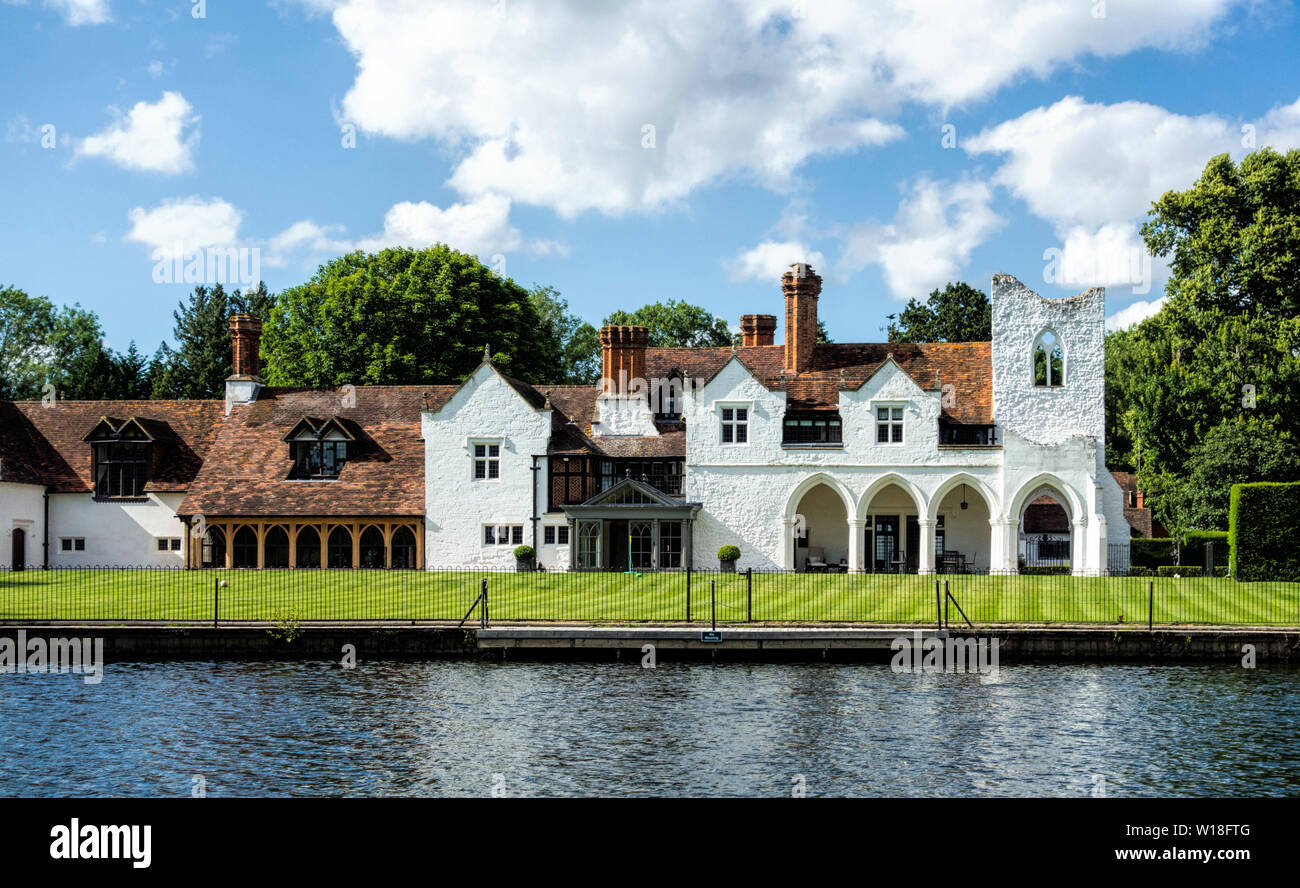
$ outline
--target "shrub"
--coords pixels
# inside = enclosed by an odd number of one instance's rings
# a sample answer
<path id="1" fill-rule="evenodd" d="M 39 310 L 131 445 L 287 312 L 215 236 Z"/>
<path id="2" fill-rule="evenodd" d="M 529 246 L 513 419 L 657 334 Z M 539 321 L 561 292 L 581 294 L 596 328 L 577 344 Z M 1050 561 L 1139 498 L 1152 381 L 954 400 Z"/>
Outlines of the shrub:
<path id="1" fill-rule="evenodd" d="M 718 558 L 722 561 L 733 561 L 739 558 L 740 554 L 739 548 L 733 545 L 724 545 L 717 551 Z"/>
<path id="2" fill-rule="evenodd" d="M 1130 565 L 1154 568 L 1163 565 L 1173 565 L 1173 540 L 1169 538 L 1135 538 L 1130 539 Z"/>
<path id="3" fill-rule="evenodd" d="M 525 545 L 520 545 L 514 549 L 513 553 L 515 558 L 519 560 L 532 560 L 535 556 L 535 551 L 531 546 Z"/>
<path id="4" fill-rule="evenodd" d="M 1215 542 L 1214 548 L 1216 565 L 1220 563 L 1226 564 L 1228 556 L 1228 533 L 1224 531 L 1189 531 L 1181 537 L 1180 559 L 1182 564 L 1204 566 L 1206 548 L 1208 543 Z"/>
<path id="5" fill-rule="evenodd" d="M 1152 575 L 1152 569 L 1146 566 L 1131 566 L 1128 572 L 1128 576 L 1137 576 L 1146 577 Z"/>
<path id="6" fill-rule="evenodd" d="M 1179 566 L 1161 565 L 1156 568 L 1156 575 L 1159 577 L 1174 577 L 1176 576 L 1185 578 L 1202 576 L 1203 570 L 1202 566 L 1187 565 Z"/>
<path id="7" fill-rule="evenodd" d="M 1067 564 L 1061 565 L 1035 566 L 1021 566 L 1019 569 L 1019 574 L 1032 576 L 1037 575 L 1067 575 L 1071 573 L 1071 567 Z"/>
<path id="8" fill-rule="evenodd" d="M 1232 575 L 1240 581 L 1257 581 L 1272 580 L 1289 581 L 1300 580 L 1300 546 L 1296 545 L 1293 536 L 1300 523 L 1300 483 L 1259 482 L 1233 485 L 1231 489 L 1229 512 L 1229 544 Z"/>

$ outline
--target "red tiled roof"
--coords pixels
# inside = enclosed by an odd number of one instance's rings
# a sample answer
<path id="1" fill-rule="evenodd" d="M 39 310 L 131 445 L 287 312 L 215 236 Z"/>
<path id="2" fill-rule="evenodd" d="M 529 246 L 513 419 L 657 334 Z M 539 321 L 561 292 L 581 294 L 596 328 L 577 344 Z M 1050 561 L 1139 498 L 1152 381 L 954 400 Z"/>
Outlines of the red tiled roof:
<path id="1" fill-rule="evenodd" d="M 771 391 L 786 390 L 789 410 L 830 410 L 838 408 L 840 389 L 857 390 L 875 374 L 890 356 L 923 390 L 934 391 L 950 384 L 954 386 L 951 406 L 942 407 L 943 417 L 952 422 L 972 424 L 992 424 L 991 343 L 824 343 L 816 345 L 813 370 L 783 378 L 784 345 L 741 347 L 734 351 L 739 360 Z M 731 347 L 698 349 L 678 348 L 652 348 L 647 350 L 647 376 L 665 379 L 677 370 L 687 377 L 709 379 L 722 369 L 732 355 Z"/>
<path id="2" fill-rule="evenodd" d="M 424 449 L 420 426 L 422 409 L 440 407 L 458 388 L 454 386 L 357 386 L 355 406 L 343 407 L 340 390 L 264 388 L 255 403 L 234 407 L 179 510 L 181 515 L 202 514 L 209 517 L 238 516 L 407 516 L 424 514 Z M 282 440 L 287 432 L 306 417 L 338 417 L 357 433 L 355 448 L 335 481 L 287 481 L 292 465 L 290 446 Z"/>
<path id="3" fill-rule="evenodd" d="M 106 416 L 122 420 L 135 417 L 154 441 L 150 478 L 144 490 L 154 493 L 185 491 L 199 471 L 216 436 L 224 406 L 221 401 L 199 400 L 191 401 L 55 401 L 51 407 L 35 401 L 0 402 L 0 457 L 3 461 L 4 480 L 23 480 L 50 485 L 55 493 L 87 493 L 93 491 L 92 466 L 92 446 L 82 439 Z"/>

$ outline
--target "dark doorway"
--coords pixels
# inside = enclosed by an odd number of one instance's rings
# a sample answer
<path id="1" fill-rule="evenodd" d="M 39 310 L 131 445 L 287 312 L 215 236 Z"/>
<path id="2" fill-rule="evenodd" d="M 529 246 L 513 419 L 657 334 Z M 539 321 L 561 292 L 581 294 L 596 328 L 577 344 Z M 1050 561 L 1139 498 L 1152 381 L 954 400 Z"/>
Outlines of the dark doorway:
<path id="1" fill-rule="evenodd" d="M 894 562 L 899 558 L 899 525 L 898 516 L 891 516 L 876 515 L 874 523 L 875 534 L 874 557 L 874 571 L 879 572 L 896 572 L 900 569 Z"/>
<path id="2" fill-rule="evenodd" d="M 11 566 L 13 571 L 20 571 L 25 569 L 25 531 L 20 528 L 15 528 L 12 532 L 12 559 Z"/>
<path id="3" fill-rule="evenodd" d="M 625 571 L 629 569 L 628 530 L 628 520 L 611 520 L 606 522 L 608 527 L 609 543 L 607 561 L 612 570 Z"/>
<path id="4" fill-rule="evenodd" d="M 918 516 L 910 515 L 906 517 L 906 548 L 905 553 L 907 572 L 916 572 L 919 567 L 920 537 L 920 530 Z"/>

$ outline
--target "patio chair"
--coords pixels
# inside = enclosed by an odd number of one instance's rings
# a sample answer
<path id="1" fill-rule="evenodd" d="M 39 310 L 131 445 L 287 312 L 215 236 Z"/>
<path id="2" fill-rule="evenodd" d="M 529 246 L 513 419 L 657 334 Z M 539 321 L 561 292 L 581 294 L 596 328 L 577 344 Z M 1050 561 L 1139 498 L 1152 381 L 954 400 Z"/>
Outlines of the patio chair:
<path id="1" fill-rule="evenodd" d="M 825 559 L 824 549 L 820 547 L 809 547 L 805 567 L 808 572 L 825 572 L 829 566 Z"/>

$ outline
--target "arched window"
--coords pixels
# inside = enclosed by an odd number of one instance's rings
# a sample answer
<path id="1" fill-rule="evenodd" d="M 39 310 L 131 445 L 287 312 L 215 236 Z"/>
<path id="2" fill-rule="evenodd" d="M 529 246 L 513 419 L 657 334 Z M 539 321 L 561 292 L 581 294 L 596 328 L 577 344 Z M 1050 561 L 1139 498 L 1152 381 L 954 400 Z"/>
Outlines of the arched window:
<path id="1" fill-rule="evenodd" d="M 267 530 L 264 545 L 264 568 L 289 568 L 289 544 L 287 532 L 283 526 L 273 526 Z"/>
<path id="2" fill-rule="evenodd" d="M 1033 352 L 1033 361 L 1034 385 L 1044 387 L 1059 387 L 1065 385 L 1064 357 L 1062 344 L 1057 336 L 1052 331 L 1045 331 L 1040 334 L 1035 342 Z"/>
<path id="3" fill-rule="evenodd" d="M 296 545 L 296 567 L 301 568 L 321 568 L 320 536 L 315 527 L 309 525 L 301 528 L 298 533 Z"/>
<path id="4" fill-rule="evenodd" d="M 361 534 L 359 550 L 360 568 L 385 568 L 385 547 L 382 533 L 377 527 L 369 526 Z"/>
<path id="5" fill-rule="evenodd" d="M 403 526 L 397 528 L 393 533 L 391 545 L 392 549 L 391 566 L 395 569 L 411 569 L 416 567 L 415 538 L 413 533 L 409 527 Z"/>
<path id="6" fill-rule="evenodd" d="M 329 568 L 352 568 L 352 534 L 346 527 L 338 526 L 329 535 L 327 554 Z"/>
<path id="7" fill-rule="evenodd" d="M 257 535 L 253 528 L 244 525 L 236 531 L 233 538 L 233 567 L 238 568 L 257 568 Z"/>

